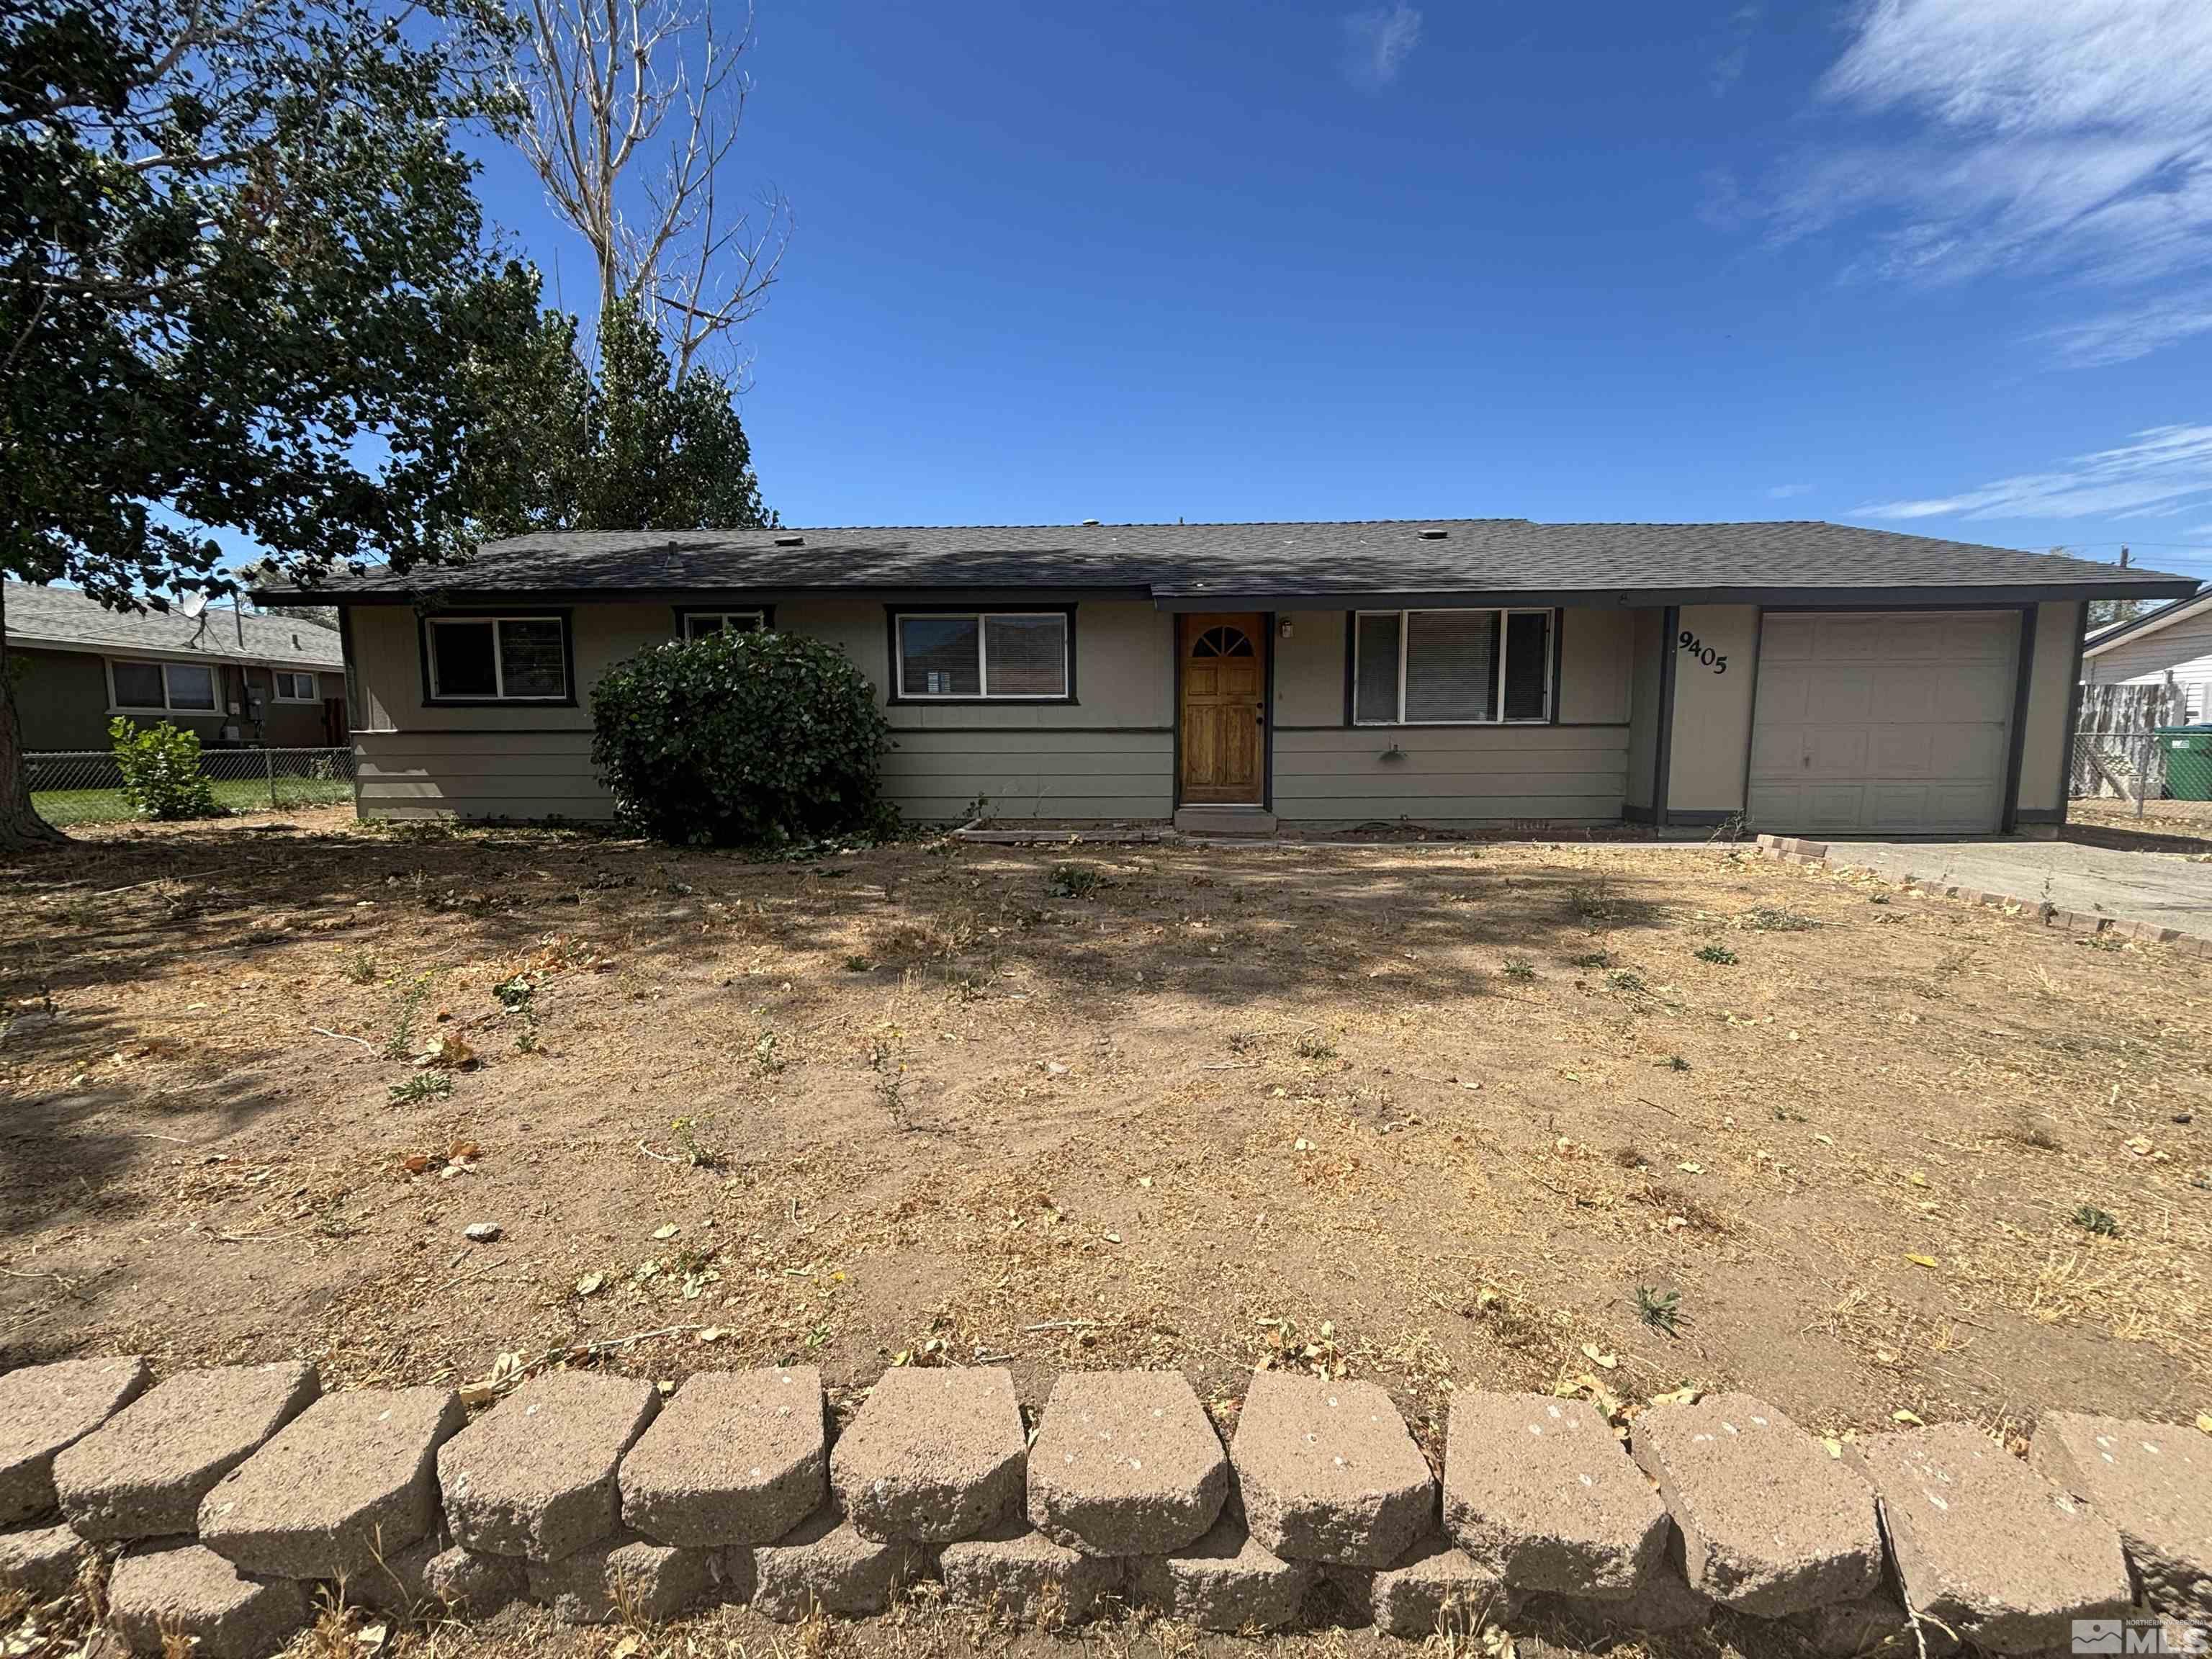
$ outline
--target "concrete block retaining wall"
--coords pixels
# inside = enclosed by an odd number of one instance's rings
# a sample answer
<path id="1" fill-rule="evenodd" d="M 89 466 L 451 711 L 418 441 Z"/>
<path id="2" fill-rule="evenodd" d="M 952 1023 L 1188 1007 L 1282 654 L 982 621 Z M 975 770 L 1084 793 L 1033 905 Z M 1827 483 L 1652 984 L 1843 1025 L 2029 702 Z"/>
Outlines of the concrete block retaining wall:
<path id="1" fill-rule="evenodd" d="M 1624 1440 L 1586 1402 L 1468 1391 L 1455 1397 L 1440 1480 L 1382 1391 L 1369 1383 L 1257 1373 L 1226 1445 L 1188 1382 L 1176 1372 L 1071 1373 L 1027 1425 L 1008 1371 L 988 1367 L 888 1371 L 834 1443 L 819 1375 L 805 1369 L 697 1374 L 665 1401 L 652 1383 L 597 1372 L 556 1372 L 530 1378 L 470 1422 L 453 1393 L 421 1388 L 322 1395 L 302 1365 L 214 1368 L 154 1382 L 137 1358 L 23 1367 L 0 1379 L 0 1584 L 38 1601 L 68 1594 L 88 1547 L 117 1552 L 107 1584 L 110 1631 L 137 1653 L 185 1638 L 202 1659 L 256 1659 L 285 1643 L 325 1594 L 389 1613 L 480 1618 L 526 1597 L 568 1622 L 665 1618 L 726 1601 L 780 1620 L 881 1613 L 908 1582 L 937 1579 L 945 1597 L 1025 1625 L 1057 1625 L 1139 1606 L 1216 1631 L 1284 1626 L 1323 1581 L 1382 1630 L 1406 1638 L 1505 1620 L 1524 1607 L 1598 1634 L 1697 1626 L 1722 1608 L 1789 1630 L 1793 1644 L 1844 1655 L 1894 1644 L 2014 1655 L 2066 1650 L 2075 1618 L 2212 1621 L 2212 1439 L 2196 1428 L 2047 1415 L 2025 1462 L 1964 1424 L 1824 1444 L 1763 1401 L 1736 1394 L 1648 1407 Z"/>

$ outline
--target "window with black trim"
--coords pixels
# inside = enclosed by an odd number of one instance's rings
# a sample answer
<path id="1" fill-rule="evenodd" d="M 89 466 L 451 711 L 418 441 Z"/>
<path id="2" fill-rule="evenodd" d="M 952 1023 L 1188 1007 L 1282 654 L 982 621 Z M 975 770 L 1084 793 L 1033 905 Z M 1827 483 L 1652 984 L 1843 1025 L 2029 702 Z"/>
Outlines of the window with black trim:
<path id="1" fill-rule="evenodd" d="M 1357 725 L 1542 723 L 1550 720 L 1553 619 L 1551 610 L 1421 610 L 1357 612 L 1353 621 L 1352 719 Z"/>
<path id="2" fill-rule="evenodd" d="M 312 672 L 276 670 L 271 672 L 276 701 L 289 702 L 313 702 L 320 701 L 316 674 Z"/>
<path id="3" fill-rule="evenodd" d="M 1066 611 L 978 611 L 969 612 L 908 611 L 893 614 L 894 678 L 902 700 L 1066 700 L 1072 696 L 1072 618 Z"/>
<path id="4" fill-rule="evenodd" d="M 433 701 L 501 702 L 562 702 L 568 696 L 567 626 L 564 617 L 541 616 L 431 617 L 425 621 L 428 691 Z"/>
<path id="5" fill-rule="evenodd" d="M 120 710 L 157 712 L 213 713 L 217 711 L 216 671 L 208 664 L 137 660 L 110 659 L 109 665 L 113 708 Z"/>
<path id="6" fill-rule="evenodd" d="M 686 641 L 725 633 L 748 633 L 765 630 L 768 625 L 766 611 L 757 608 L 722 611 L 686 611 L 681 614 L 683 637 Z"/>

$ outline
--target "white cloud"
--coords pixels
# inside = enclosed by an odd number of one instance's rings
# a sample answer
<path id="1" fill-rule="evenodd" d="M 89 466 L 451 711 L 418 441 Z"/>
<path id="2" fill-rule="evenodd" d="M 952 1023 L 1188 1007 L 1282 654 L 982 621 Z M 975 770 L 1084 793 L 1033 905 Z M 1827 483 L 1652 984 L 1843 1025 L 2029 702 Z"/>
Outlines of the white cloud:
<path id="1" fill-rule="evenodd" d="M 1716 98 L 1724 96 L 1743 76 L 1749 64 L 1753 34 L 1764 13 L 1761 0 L 1747 0 L 1731 13 L 1723 33 L 1722 47 L 1711 64 L 1711 88 Z"/>
<path id="2" fill-rule="evenodd" d="M 1346 44 L 1344 70 L 1355 85 L 1376 91 L 1393 82 L 1420 39 L 1422 12 L 1401 0 L 1392 6 L 1349 14 L 1342 19 Z"/>
<path id="3" fill-rule="evenodd" d="M 2052 343 L 2063 366 L 2076 368 L 2100 367 L 2135 360 L 2212 330 L 2212 288 L 2206 288 L 2110 311 L 2103 314 L 2045 331 L 2037 337 Z"/>
<path id="4" fill-rule="evenodd" d="M 2123 446 L 2072 458 L 2051 471 L 2000 479 L 1948 495 L 1870 503 L 1856 508 L 1853 516 L 1907 520 L 1943 517 L 1990 519 L 2161 516 L 2212 507 L 2212 426 L 2173 424 L 2138 431 Z"/>
<path id="5" fill-rule="evenodd" d="M 2204 0 L 1861 0 L 1845 49 L 1820 83 L 1820 101 L 1842 119 L 1842 130 L 1784 155 L 1746 201 L 1781 240 L 1827 234 L 1853 240 L 1841 270 L 1848 278 L 1944 283 L 2005 270 L 2109 288 L 2127 296 L 2112 315 L 2138 314 L 2132 329 L 2102 317 L 2050 337 L 2062 362 L 2076 367 L 2124 360 L 2201 331 L 2144 316 L 2154 284 L 2212 263 L 2212 6 Z"/>
<path id="6" fill-rule="evenodd" d="M 1810 493 L 1814 489 L 1815 486 L 1810 483 L 1783 483 L 1769 488 L 1765 492 L 1767 498 L 1778 501 L 1790 499 Z"/>

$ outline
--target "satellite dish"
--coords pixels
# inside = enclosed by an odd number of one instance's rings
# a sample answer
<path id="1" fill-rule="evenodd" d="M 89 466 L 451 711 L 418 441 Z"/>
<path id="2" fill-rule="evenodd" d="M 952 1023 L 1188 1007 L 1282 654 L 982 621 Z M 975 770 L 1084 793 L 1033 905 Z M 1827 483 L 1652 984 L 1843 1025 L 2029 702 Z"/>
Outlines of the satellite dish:
<path id="1" fill-rule="evenodd" d="M 182 614 L 188 618 L 198 618 L 204 612 L 208 603 L 207 595 L 203 592 L 196 592 L 185 597 L 181 605 Z"/>

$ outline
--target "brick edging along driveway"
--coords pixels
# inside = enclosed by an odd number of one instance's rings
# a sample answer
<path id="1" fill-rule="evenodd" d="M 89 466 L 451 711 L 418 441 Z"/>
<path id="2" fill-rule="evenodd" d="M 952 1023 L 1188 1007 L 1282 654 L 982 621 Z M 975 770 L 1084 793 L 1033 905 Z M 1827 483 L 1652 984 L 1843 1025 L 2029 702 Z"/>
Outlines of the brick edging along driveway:
<path id="1" fill-rule="evenodd" d="M 1902 890 L 1925 897 L 1950 899 L 1974 906 L 1990 907 L 2067 933 L 2167 945 L 2185 955 L 2212 958 L 2212 939 L 2157 923 L 2130 921 L 2099 913 L 2067 908 L 2027 896 L 1913 878 L 1897 884 Z M 1889 879 L 1877 872 L 1846 862 L 1832 845 L 1795 837 L 1760 835 L 1756 839 L 1761 855 L 1771 860 Z"/>

